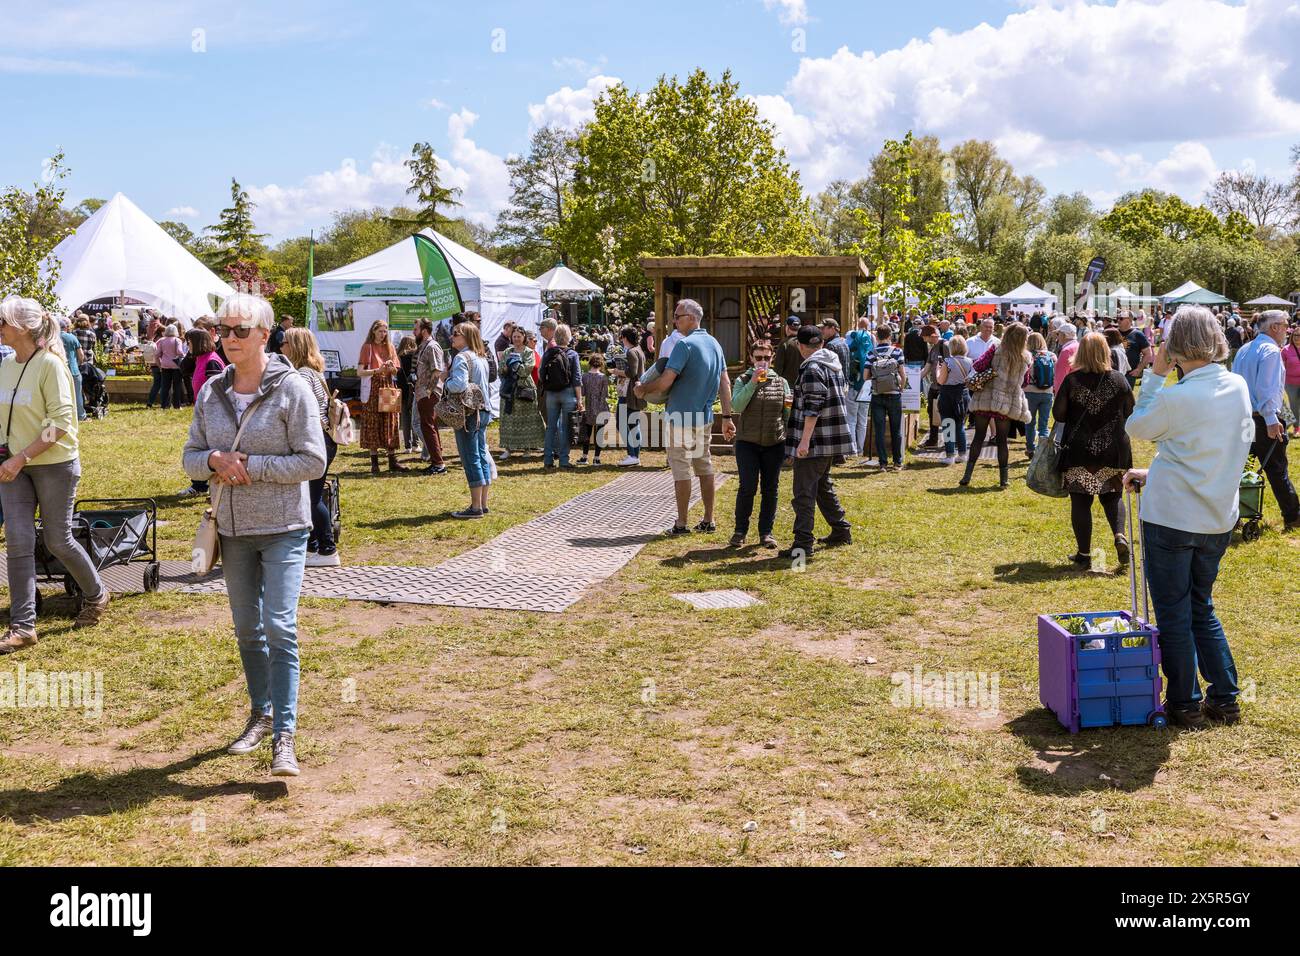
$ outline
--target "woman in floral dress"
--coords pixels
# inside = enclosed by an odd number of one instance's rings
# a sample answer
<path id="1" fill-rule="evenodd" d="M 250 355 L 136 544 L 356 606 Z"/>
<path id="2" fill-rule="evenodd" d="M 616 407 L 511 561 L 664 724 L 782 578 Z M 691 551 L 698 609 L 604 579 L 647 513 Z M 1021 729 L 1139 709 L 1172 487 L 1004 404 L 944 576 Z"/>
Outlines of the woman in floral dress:
<path id="1" fill-rule="evenodd" d="M 516 327 L 511 334 L 511 347 L 503 353 L 504 373 L 502 377 L 501 404 L 502 413 L 499 425 L 499 442 L 502 448 L 501 461 L 508 459 L 512 453 L 542 450 L 545 436 L 545 423 L 541 415 L 536 378 L 536 352 L 527 344 L 528 332 Z"/>
<path id="2" fill-rule="evenodd" d="M 388 325 L 382 319 L 373 323 L 361 350 L 357 368 L 362 381 L 364 412 L 362 416 L 359 442 L 361 447 L 370 451 L 371 474 L 379 474 L 379 451 L 386 451 L 390 471 L 399 472 L 407 470 L 396 460 L 400 437 L 400 400 L 391 412 L 380 412 L 379 407 L 379 391 L 385 388 L 395 388 L 400 368 L 399 359 L 390 339 Z"/>

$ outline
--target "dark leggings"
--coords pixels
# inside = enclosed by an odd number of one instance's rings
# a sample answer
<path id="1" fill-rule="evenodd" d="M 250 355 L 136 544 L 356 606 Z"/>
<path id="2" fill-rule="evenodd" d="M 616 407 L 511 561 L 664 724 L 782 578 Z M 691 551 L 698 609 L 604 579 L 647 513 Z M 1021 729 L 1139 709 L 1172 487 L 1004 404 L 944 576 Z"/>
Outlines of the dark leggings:
<path id="1" fill-rule="evenodd" d="M 328 471 L 335 457 L 338 447 L 327 434 L 325 438 L 327 463 L 325 471 L 320 478 L 309 481 L 309 494 L 312 522 L 312 528 L 309 538 L 309 546 L 314 545 L 314 549 L 324 554 L 334 553 L 336 546 L 333 533 L 331 510 L 323 499 L 323 493 L 327 480 Z"/>
<path id="2" fill-rule="evenodd" d="M 1083 493 L 1071 492 L 1071 523 L 1076 538 L 1077 554 L 1089 555 L 1091 551 L 1092 521 L 1092 504 L 1094 495 Z M 1104 513 L 1113 535 L 1119 534 L 1124 515 L 1121 492 L 1110 492 L 1094 496 L 1100 499 Z"/>
<path id="3" fill-rule="evenodd" d="M 981 413 L 975 413 L 973 417 L 974 423 L 974 435 L 968 457 L 968 461 L 977 461 L 984 445 L 987 431 L 991 422 L 994 428 L 994 438 L 997 447 L 999 468 L 1006 470 L 1009 466 L 1009 455 L 1008 438 L 1011 421 L 1005 418 L 997 418 Z"/>
<path id="4" fill-rule="evenodd" d="M 601 454 L 602 447 L 597 425 L 582 421 L 579 426 L 579 431 L 583 457 L 586 458 L 593 443 L 595 447 L 594 461 L 598 461 Z"/>

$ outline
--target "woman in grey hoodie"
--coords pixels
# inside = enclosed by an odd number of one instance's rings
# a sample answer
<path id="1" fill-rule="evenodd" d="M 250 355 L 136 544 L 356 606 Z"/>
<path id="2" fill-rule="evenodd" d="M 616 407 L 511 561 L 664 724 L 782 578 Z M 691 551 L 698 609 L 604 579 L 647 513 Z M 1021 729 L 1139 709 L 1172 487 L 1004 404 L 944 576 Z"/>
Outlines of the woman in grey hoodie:
<path id="1" fill-rule="evenodd" d="M 247 754 L 269 735 L 273 735 L 272 775 L 295 776 L 299 773 L 294 744 L 299 674 L 297 611 L 311 521 L 307 482 L 322 477 L 327 463 L 318 403 L 304 380 L 282 356 L 264 351 L 275 320 L 271 304 L 256 296 L 238 293 L 222 302 L 216 328 L 230 364 L 221 376 L 209 379 L 197 396 L 191 429 L 182 455 L 188 476 L 220 485 L 223 493 L 216 514 L 223 572 L 253 711 L 242 734 L 227 748 L 231 754 Z M 231 451 L 241 425 L 244 429 L 237 450 Z"/>

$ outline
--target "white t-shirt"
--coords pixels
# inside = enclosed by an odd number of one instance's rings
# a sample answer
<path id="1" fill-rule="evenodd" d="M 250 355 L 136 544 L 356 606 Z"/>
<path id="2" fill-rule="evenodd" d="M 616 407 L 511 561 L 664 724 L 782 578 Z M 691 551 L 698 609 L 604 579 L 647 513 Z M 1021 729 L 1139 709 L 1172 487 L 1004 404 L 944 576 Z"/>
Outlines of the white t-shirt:
<path id="1" fill-rule="evenodd" d="M 973 362 L 978 360 L 989 348 L 1000 344 L 1000 340 L 995 336 L 991 336 L 986 342 L 981 336 L 977 335 L 967 340 L 967 357 Z"/>
<path id="2" fill-rule="evenodd" d="M 227 390 L 235 409 L 238 421 L 242 421 L 243 416 L 256 396 L 256 393 L 247 394 L 235 391 L 233 387 Z"/>
<path id="3" fill-rule="evenodd" d="M 678 331 L 675 328 L 672 333 L 664 340 L 660 347 L 658 355 L 659 358 L 666 358 L 670 357 L 674 347 L 684 336 Z"/>

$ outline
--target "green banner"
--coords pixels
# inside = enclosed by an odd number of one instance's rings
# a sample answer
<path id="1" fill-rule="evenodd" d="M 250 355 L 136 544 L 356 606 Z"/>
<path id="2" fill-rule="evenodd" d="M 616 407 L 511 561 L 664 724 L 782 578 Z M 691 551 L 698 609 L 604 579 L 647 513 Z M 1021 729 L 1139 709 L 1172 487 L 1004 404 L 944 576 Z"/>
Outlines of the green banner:
<path id="1" fill-rule="evenodd" d="M 420 233 L 413 236 L 415 242 L 430 316 L 435 322 L 463 311 L 463 305 L 455 278 L 443 252 L 432 240 Z"/>
<path id="2" fill-rule="evenodd" d="M 395 303 L 388 303 L 388 323 L 391 331 L 409 331 L 414 330 L 416 320 L 420 318 L 431 318 L 430 310 L 427 303 Z"/>
<path id="3" fill-rule="evenodd" d="M 309 328 L 312 308 L 312 297 L 314 277 L 314 232 L 311 232 L 309 240 L 309 256 L 308 260 L 305 305 L 305 313 L 303 317 L 302 325 Z"/>

